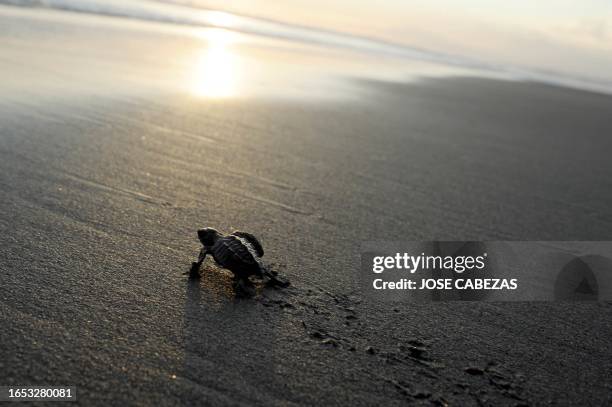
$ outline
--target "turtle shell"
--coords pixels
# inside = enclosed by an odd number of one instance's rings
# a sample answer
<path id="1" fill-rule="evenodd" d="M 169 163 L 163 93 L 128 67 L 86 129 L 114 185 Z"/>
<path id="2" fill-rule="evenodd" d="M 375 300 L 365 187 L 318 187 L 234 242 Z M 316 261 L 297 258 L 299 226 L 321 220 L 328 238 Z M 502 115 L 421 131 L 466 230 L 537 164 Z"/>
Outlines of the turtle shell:
<path id="1" fill-rule="evenodd" d="M 220 266 L 229 270 L 238 276 L 247 276 L 261 273 L 260 265 L 254 248 L 247 240 L 233 235 L 229 235 L 218 239 L 210 250 L 216 263 Z"/>

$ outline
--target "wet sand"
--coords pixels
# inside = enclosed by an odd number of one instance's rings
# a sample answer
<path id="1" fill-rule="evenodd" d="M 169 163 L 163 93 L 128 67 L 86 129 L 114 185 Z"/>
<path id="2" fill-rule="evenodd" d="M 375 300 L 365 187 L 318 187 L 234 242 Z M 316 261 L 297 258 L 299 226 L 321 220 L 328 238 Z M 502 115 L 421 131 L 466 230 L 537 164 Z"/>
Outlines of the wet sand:
<path id="1" fill-rule="evenodd" d="M 121 41 L 123 27 L 102 32 L 83 26 L 61 25 L 51 31 L 46 15 L 5 9 L 0 17 L 5 43 L 0 61 L 3 90 L 0 102 L 0 320 L 0 385 L 75 385 L 81 405 L 136 404 L 263 404 L 400 405 L 410 402 L 427 405 L 610 404 L 612 395 L 608 374 L 612 367 L 608 338 L 612 337 L 612 307 L 606 303 L 439 303 L 395 305 L 365 301 L 359 289 L 359 249 L 362 241 L 379 239 L 612 240 L 611 96 L 536 84 L 473 78 L 435 79 L 405 84 L 352 78 L 349 89 L 360 97 L 331 99 L 266 97 L 207 99 L 169 91 L 168 76 L 179 71 L 171 63 L 153 64 L 154 56 L 170 49 L 190 50 L 191 42 L 183 37 L 146 31 L 129 41 Z M 236 299 L 228 275 L 208 263 L 201 281 L 188 281 L 183 274 L 200 250 L 194 231 L 202 226 L 251 231 L 263 241 L 266 260 L 293 282 L 288 290 L 265 290 L 255 299 Z"/>

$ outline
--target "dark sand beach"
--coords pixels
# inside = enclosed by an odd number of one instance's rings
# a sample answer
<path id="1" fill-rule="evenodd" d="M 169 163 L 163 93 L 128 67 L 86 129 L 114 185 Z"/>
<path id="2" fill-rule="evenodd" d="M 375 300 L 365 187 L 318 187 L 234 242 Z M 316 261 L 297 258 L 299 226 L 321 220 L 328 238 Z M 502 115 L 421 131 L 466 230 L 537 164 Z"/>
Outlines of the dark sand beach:
<path id="1" fill-rule="evenodd" d="M 612 308 L 609 303 L 374 303 L 362 297 L 359 282 L 360 243 L 366 240 L 612 240 L 611 96 L 542 84 L 471 77 L 432 78 L 404 83 L 356 77 L 304 82 L 307 91 L 343 89 L 350 96 L 334 98 L 280 98 L 264 94 L 246 98 L 199 98 L 181 91 L 173 82 L 182 73 L 179 63 L 164 56 L 171 49 L 184 56 L 199 45 L 193 38 L 148 24 L 138 25 L 104 17 L 83 17 L 74 25 L 62 13 L 1 7 L 0 100 L 0 385 L 77 385 L 79 405 L 406 405 L 607 405 L 612 403 L 610 339 L 612 335 Z M 183 276 L 201 248 L 194 232 L 205 225 L 227 232 L 238 229 L 258 234 L 266 250 L 265 259 L 293 283 L 287 290 L 265 289 L 256 298 L 236 299 L 229 275 L 208 263 L 200 281 Z M 291 47 L 246 45 L 244 53 L 276 55 L 280 62 L 293 58 Z M 322 58 L 312 50 L 294 58 Z"/>

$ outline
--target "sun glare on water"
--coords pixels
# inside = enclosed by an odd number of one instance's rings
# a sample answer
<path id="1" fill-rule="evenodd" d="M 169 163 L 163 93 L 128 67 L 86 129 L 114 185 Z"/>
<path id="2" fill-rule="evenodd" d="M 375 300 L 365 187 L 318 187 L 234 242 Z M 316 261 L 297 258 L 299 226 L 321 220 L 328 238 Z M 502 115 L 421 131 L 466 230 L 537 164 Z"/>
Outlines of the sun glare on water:
<path id="1" fill-rule="evenodd" d="M 197 96 L 207 98 L 225 98 L 237 96 L 239 92 L 240 69 L 239 62 L 239 58 L 231 48 L 236 36 L 233 32 L 219 28 L 212 28 L 202 32 L 201 36 L 207 44 L 198 57 L 196 62 L 193 82 L 192 87 L 192 92 Z"/>

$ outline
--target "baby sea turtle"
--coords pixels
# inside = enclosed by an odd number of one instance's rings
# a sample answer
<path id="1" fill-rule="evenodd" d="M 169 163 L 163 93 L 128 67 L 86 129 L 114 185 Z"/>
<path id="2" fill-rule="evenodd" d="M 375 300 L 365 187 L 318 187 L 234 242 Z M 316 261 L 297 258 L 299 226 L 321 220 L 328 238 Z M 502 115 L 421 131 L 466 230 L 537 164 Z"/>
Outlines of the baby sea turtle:
<path id="1" fill-rule="evenodd" d="M 272 286 L 286 287 L 290 283 L 280 278 L 273 272 L 267 269 L 260 259 L 264 253 L 263 247 L 255 236 L 246 232 L 236 231 L 225 237 L 214 228 L 204 228 L 197 231 L 199 239 L 203 246 L 198 257 L 197 262 L 193 262 L 190 272 L 192 278 L 199 278 L 199 270 L 207 255 L 211 254 L 216 263 L 221 267 L 230 270 L 234 275 L 235 288 L 251 286 L 249 277 L 254 276 L 262 279 L 267 278 L 266 284 Z"/>

